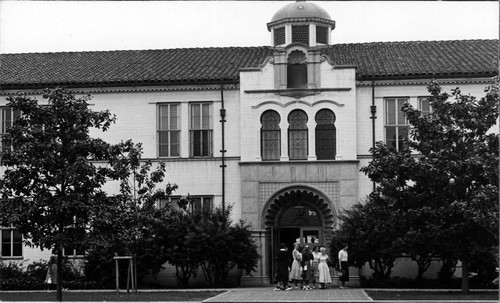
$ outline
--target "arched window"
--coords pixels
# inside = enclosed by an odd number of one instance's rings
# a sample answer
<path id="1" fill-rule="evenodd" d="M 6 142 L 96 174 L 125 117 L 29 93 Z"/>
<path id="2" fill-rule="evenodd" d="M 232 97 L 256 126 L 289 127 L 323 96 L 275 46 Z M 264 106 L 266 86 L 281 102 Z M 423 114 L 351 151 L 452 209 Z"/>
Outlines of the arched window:
<path id="1" fill-rule="evenodd" d="M 294 110 L 289 114 L 288 119 L 289 124 L 288 135 L 289 157 L 290 160 L 303 160 L 307 159 L 308 151 L 308 134 L 307 123 L 308 119 L 306 113 L 301 110 Z"/>
<path id="2" fill-rule="evenodd" d="M 261 156 L 263 160 L 279 160 L 281 153 L 281 139 L 280 122 L 280 117 L 277 112 L 272 110 L 268 110 L 262 114 L 261 119 Z"/>
<path id="3" fill-rule="evenodd" d="M 307 76 L 307 57 L 303 52 L 299 50 L 294 50 L 296 51 L 292 51 L 288 57 L 287 64 L 287 88 L 307 88 L 308 81 Z"/>
<path id="4" fill-rule="evenodd" d="M 335 159 L 336 153 L 336 139 L 335 114 L 331 110 L 327 109 L 323 109 L 317 112 L 315 117 L 316 125 L 315 133 L 316 141 L 316 156 L 318 160 Z"/>

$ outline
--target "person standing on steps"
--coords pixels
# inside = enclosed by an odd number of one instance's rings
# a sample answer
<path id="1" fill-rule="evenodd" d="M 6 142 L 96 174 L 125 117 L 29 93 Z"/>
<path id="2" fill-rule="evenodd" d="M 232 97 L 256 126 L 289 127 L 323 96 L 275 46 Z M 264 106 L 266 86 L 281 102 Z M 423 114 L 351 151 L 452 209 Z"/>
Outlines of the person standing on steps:
<path id="1" fill-rule="evenodd" d="M 319 277 L 318 282 L 320 283 L 320 287 L 321 289 L 325 289 L 325 284 L 328 283 L 332 283 L 329 267 L 328 265 L 329 257 L 326 253 L 326 248 L 321 246 L 320 250 L 319 263 L 318 267 Z"/>
<path id="2" fill-rule="evenodd" d="M 301 263 L 302 257 L 300 243 L 295 243 L 295 248 L 292 253 L 293 261 L 290 272 L 290 277 L 289 275 L 290 281 L 294 282 L 294 287 L 298 289 L 298 284 L 299 280 L 302 288 L 303 284 L 302 277 L 302 272 Z"/>
<path id="3" fill-rule="evenodd" d="M 278 285 L 274 290 L 276 291 L 283 290 L 289 290 L 293 289 L 288 285 L 289 274 L 288 269 L 289 259 L 288 250 L 287 246 L 283 243 L 281 243 L 280 246 L 280 250 L 276 258 L 277 264 L 277 273 L 276 278 Z"/>
<path id="4" fill-rule="evenodd" d="M 348 258 L 348 254 L 347 249 L 348 251 L 348 245 L 344 244 L 342 249 L 339 251 L 338 256 L 339 265 L 341 270 L 342 275 L 338 278 L 341 282 L 341 284 L 340 288 L 342 289 L 346 288 L 345 283 L 349 281 L 349 269 Z"/>
<path id="5" fill-rule="evenodd" d="M 303 272 L 303 277 L 304 283 L 303 290 L 310 290 L 311 288 L 309 284 L 309 283 L 312 279 L 312 264 L 313 256 L 308 245 L 306 245 L 302 251 L 302 259 L 301 263 Z"/>

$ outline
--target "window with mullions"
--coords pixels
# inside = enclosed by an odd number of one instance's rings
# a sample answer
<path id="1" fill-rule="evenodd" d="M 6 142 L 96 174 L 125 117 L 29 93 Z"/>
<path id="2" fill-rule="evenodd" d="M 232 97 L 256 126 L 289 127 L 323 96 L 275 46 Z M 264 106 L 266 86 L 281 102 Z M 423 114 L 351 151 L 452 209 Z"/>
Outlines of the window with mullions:
<path id="1" fill-rule="evenodd" d="M 0 257 L 3 258 L 9 258 L 22 257 L 22 236 L 17 230 L 10 228 L 2 228 L 0 231 L 1 235 L 0 240 L 0 250 L 1 248 Z"/>
<path id="2" fill-rule="evenodd" d="M 308 118 L 305 112 L 301 110 L 294 110 L 289 114 L 288 119 L 289 124 L 288 133 L 289 157 L 290 160 L 303 160 L 307 159 L 308 149 L 308 133 L 307 124 Z"/>
<path id="3" fill-rule="evenodd" d="M 159 157 L 176 157 L 180 156 L 180 104 L 162 104 L 158 106 L 158 141 Z"/>
<path id="4" fill-rule="evenodd" d="M 261 155 L 263 160 L 279 160 L 281 153 L 281 132 L 279 122 L 280 124 L 280 116 L 276 111 L 272 110 L 268 110 L 262 114 L 261 119 Z"/>
<path id="5" fill-rule="evenodd" d="M 5 153 L 7 151 L 11 150 L 11 145 L 9 142 L 5 142 L 4 139 L 7 134 L 8 128 L 12 127 L 13 121 L 17 119 L 20 115 L 20 111 L 14 110 L 12 108 L 8 107 L 0 107 L 0 127 L 1 127 L 0 131 L 1 149 L 1 153 Z"/>
<path id="6" fill-rule="evenodd" d="M 335 114 L 331 110 L 327 109 L 323 109 L 317 112 L 315 117 L 316 125 L 315 133 L 316 141 L 316 156 L 318 160 L 322 160 L 335 159 L 336 153 L 336 137 Z"/>
<path id="7" fill-rule="evenodd" d="M 408 102 L 408 98 L 386 98 L 385 101 L 385 133 L 386 145 L 393 148 L 397 150 L 401 149 L 405 143 L 408 137 L 408 132 L 409 126 L 406 117 L 401 109 L 403 105 Z"/>
<path id="8" fill-rule="evenodd" d="M 213 139 L 212 104 L 208 103 L 194 103 L 190 105 L 190 157 L 205 157 L 213 155 Z"/>
<path id="9" fill-rule="evenodd" d="M 428 116 L 431 112 L 432 114 L 432 109 L 430 105 L 430 101 L 429 98 L 419 98 L 418 101 L 418 108 L 420 112 L 421 112 L 423 116 Z"/>
<path id="10" fill-rule="evenodd" d="M 85 255 L 85 250 L 83 249 L 78 249 L 74 248 L 71 246 L 66 246 L 68 247 L 63 247 L 63 256 L 71 258 L 83 258 Z"/>
<path id="11" fill-rule="evenodd" d="M 176 209 L 176 210 L 180 209 L 178 203 L 180 200 L 180 196 L 171 196 L 163 198 L 162 198 L 157 201 L 156 204 L 157 208 L 162 208 L 171 207 L 171 209 Z"/>
<path id="12" fill-rule="evenodd" d="M 213 197 L 203 196 L 194 196 L 196 197 L 192 197 L 192 203 L 191 208 L 193 212 L 209 211 L 213 209 Z"/>

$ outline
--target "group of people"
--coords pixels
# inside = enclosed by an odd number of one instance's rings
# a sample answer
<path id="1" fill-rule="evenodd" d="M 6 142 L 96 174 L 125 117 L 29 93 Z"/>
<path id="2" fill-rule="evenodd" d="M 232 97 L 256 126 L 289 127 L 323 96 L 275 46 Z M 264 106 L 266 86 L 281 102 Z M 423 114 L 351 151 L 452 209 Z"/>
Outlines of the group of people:
<path id="1" fill-rule="evenodd" d="M 288 247 L 282 242 L 276 259 L 277 263 L 276 279 L 278 286 L 273 290 L 277 291 L 282 290 L 286 291 L 299 288 L 298 284 L 300 283 L 300 288 L 304 290 L 310 290 L 317 287 L 316 283 L 318 283 L 320 289 L 326 289 L 325 285 L 332 283 L 329 266 L 332 262 L 326 252 L 326 247 L 315 246 L 313 249 L 308 245 L 301 247 L 299 243 L 295 243 L 292 255 L 293 260 L 290 267 L 290 256 L 288 252 Z M 339 267 L 339 279 L 341 283 L 340 289 L 346 288 L 344 283 L 349 280 L 347 245 L 344 245 L 343 249 L 339 251 L 338 255 Z M 289 282 L 293 283 L 293 287 L 290 283 Z"/>

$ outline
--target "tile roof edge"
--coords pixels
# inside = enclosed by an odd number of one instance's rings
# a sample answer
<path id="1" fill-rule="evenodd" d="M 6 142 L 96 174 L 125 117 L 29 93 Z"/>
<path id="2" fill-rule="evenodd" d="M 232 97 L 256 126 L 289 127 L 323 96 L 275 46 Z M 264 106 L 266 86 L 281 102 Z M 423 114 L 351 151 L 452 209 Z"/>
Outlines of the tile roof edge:
<path id="1" fill-rule="evenodd" d="M 266 49 L 271 50 L 275 47 L 266 45 L 260 46 L 230 46 L 208 47 L 191 47 L 169 48 L 147 49 L 133 49 L 111 50 L 93 50 L 71 51 L 65 51 L 33 52 L 5 53 L 0 53 L 0 55 L 6 55 L 51 54 L 71 54 L 94 53 L 112 53 L 135 52 L 173 51 L 202 50 L 216 50 L 239 49 Z M 379 45 L 400 44 L 423 43 L 440 43 L 465 42 L 492 41 L 499 41 L 499 39 L 452 39 L 450 40 L 421 40 L 399 41 L 378 41 L 368 42 L 346 43 L 341 43 L 325 46 L 319 48 L 328 48 L 345 45 Z"/>

